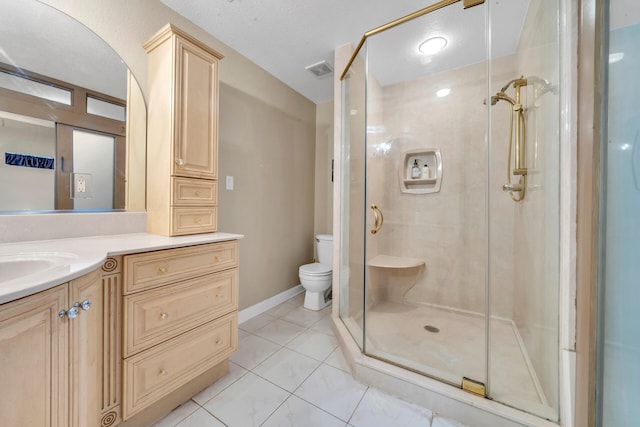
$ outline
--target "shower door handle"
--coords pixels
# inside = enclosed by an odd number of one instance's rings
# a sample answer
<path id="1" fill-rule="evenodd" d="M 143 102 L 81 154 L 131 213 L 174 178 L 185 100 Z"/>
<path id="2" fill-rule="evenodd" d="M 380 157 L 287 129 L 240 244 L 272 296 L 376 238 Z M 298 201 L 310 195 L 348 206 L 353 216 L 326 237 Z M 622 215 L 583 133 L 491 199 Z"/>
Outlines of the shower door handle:
<path id="1" fill-rule="evenodd" d="M 371 234 L 376 234 L 379 230 L 383 224 L 384 218 L 381 211 L 380 210 L 376 204 L 372 204 L 371 209 L 373 210 L 374 216 L 374 227 L 375 228 L 371 229 Z"/>

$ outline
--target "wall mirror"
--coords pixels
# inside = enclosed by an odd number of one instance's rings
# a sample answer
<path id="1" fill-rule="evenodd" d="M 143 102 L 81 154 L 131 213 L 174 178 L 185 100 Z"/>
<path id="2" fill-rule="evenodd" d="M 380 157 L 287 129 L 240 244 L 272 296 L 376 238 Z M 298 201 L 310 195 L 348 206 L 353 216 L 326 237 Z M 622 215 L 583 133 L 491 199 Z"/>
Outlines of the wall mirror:
<path id="1" fill-rule="evenodd" d="M 68 211 L 145 210 L 146 112 L 145 102 L 137 82 L 117 53 L 103 40 L 81 23 L 54 8 L 34 0 L 0 0 L 2 11 L 0 30 L 0 213 L 57 212 Z"/>

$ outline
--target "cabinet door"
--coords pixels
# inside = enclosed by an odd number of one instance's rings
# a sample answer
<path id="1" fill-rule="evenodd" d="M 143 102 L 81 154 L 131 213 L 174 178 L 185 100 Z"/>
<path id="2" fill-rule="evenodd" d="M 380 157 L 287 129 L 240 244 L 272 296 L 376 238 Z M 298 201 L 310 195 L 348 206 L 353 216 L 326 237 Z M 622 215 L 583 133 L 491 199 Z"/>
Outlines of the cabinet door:
<path id="1" fill-rule="evenodd" d="M 71 368 L 69 377 L 70 383 L 70 427 L 89 427 L 100 426 L 102 385 L 102 342 L 103 302 L 102 281 L 99 271 L 95 272 L 69 282 L 69 301 L 71 306 L 76 303 L 90 302 L 88 310 L 80 309 L 76 318 L 64 320 L 69 323 Z"/>
<path id="2" fill-rule="evenodd" d="M 67 329 L 58 316 L 58 312 L 65 307 L 67 299 L 67 286 L 60 286 L 53 289 L 0 306 L 0 395 L 0 424 L 8 426 L 37 427 L 68 427 L 67 418 L 67 349 Z"/>
<path id="3" fill-rule="evenodd" d="M 177 37 L 175 99 L 175 138 L 173 170 L 173 175 L 209 179 L 217 179 L 217 98 L 217 59 L 212 55 L 183 39 Z"/>

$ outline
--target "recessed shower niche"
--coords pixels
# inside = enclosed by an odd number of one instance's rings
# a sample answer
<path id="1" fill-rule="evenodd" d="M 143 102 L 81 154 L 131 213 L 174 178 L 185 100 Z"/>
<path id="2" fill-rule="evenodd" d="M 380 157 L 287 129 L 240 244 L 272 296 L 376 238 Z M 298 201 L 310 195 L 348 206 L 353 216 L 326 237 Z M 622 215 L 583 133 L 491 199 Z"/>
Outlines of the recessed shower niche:
<path id="1" fill-rule="evenodd" d="M 399 178 L 400 188 L 403 193 L 418 194 L 422 194 L 435 193 L 440 191 L 442 178 L 442 163 L 440 150 L 436 148 L 427 148 L 423 149 L 416 149 L 405 151 L 402 156 L 399 166 Z"/>

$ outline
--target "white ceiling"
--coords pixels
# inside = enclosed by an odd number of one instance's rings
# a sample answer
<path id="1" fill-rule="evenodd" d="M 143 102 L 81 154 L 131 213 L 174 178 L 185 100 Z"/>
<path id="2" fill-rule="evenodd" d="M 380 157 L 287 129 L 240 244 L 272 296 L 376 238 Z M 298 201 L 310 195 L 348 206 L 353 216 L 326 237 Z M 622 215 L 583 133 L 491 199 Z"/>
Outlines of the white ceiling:
<path id="1" fill-rule="evenodd" d="M 321 103 L 333 99 L 333 78 L 327 77 L 318 79 L 304 67 L 325 60 L 333 65 L 333 52 L 336 47 L 349 43 L 357 45 L 363 34 L 367 31 L 435 3 L 437 0 L 280 0 L 272 1 L 250 0 L 160 0 L 164 3 L 275 76 L 315 103 Z M 450 41 L 448 57 L 468 63 L 484 60 L 484 7 L 477 7 L 463 12 L 461 2 L 447 8 L 446 12 L 421 19 L 421 23 L 405 28 L 399 39 L 385 36 L 392 43 L 385 50 L 395 56 L 386 63 L 392 66 L 390 77 L 380 77 L 381 81 L 392 81 L 391 74 L 401 68 L 409 70 L 411 62 L 424 69 L 411 72 L 425 74 L 424 59 L 415 58 L 417 43 L 432 35 L 446 34 Z M 515 52 L 528 0 L 491 0 L 493 13 L 503 36 L 495 38 L 494 57 Z M 442 62 L 446 70 L 453 64 Z M 430 72 L 436 72 L 436 67 L 430 66 Z M 344 70 L 334 70 L 340 74 Z M 407 35 L 407 30 L 414 34 Z"/>

